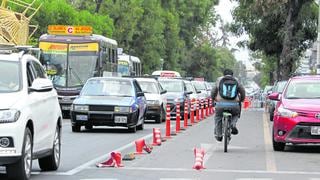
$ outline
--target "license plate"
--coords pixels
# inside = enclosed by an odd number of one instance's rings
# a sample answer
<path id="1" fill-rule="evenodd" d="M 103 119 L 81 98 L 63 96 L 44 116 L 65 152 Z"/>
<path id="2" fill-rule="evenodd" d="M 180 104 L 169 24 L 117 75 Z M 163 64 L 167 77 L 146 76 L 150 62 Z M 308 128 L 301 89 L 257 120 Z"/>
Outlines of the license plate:
<path id="1" fill-rule="evenodd" d="M 71 106 L 62 106 L 62 110 L 70 110 L 71 108 Z"/>
<path id="2" fill-rule="evenodd" d="M 320 135 L 320 126 L 312 126 L 311 129 L 311 135 Z"/>
<path id="3" fill-rule="evenodd" d="M 76 120 L 85 121 L 89 120 L 88 119 L 88 116 L 86 115 L 76 115 Z"/>
<path id="4" fill-rule="evenodd" d="M 115 123 L 127 123 L 127 117 L 125 116 L 115 116 L 115 120 L 114 118 Z"/>

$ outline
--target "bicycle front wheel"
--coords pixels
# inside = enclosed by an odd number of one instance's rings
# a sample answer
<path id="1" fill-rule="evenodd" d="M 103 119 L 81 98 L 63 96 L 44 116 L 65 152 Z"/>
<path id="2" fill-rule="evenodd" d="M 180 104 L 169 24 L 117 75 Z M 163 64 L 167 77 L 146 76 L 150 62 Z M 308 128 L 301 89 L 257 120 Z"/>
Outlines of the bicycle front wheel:
<path id="1" fill-rule="evenodd" d="M 223 138 L 224 140 L 224 152 L 227 152 L 228 151 L 229 135 L 229 123 L 228 119 L 224 117 L 224 130 L 223 128 L 224 134 L 223 132 L 224 136 Z"/>

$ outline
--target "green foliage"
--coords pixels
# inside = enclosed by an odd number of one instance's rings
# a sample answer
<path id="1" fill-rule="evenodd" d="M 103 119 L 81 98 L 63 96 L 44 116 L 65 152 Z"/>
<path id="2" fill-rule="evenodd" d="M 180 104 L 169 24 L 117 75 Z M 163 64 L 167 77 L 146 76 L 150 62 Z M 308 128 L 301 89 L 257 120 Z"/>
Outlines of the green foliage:
<path id="1" fill-rule="evenodd" d="M 269 64 L 275 63 L 283 68 L 276 67 L 279 71 L 274 74 L 278 75 L 277 79 L 286 79 L 295 69 L 295 65 L 304 50 L 308 48 L 314 40 L 316 36 L 317 24 L 317 11 L 318 9 L 314 1 L 308 0 L 303 1 L 287 0 L 274 0 L 266 1 L 260 0 L 254 1 L 240 0 L 236 0 L 240 5 L 234 10 L 233 14 L 236 22 L 233 26 L 233 31 L 239 35 L 245 32 L 250 33 L 250 40 L 248 43 L 249 48 L 254 51 L 262 51 L 265 55 L 271 57 L 267 59 L 274 61 Z"/>

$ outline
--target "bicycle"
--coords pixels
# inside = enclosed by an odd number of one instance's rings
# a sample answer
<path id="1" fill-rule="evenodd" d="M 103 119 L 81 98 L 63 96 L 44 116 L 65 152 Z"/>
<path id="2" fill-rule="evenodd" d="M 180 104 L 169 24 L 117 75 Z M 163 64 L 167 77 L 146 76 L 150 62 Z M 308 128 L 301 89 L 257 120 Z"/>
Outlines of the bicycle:
<path id="1" fill-rule="evenodd" d="M 225 110 L 223 112 L 222 124 L 223 130 L 222 136 L 223 134 L 224 146 L 224 152 L 227 152 L 228 149 L 228 145 L 231 139 L 231 125 L 232 115 L 229 111 Z"/>

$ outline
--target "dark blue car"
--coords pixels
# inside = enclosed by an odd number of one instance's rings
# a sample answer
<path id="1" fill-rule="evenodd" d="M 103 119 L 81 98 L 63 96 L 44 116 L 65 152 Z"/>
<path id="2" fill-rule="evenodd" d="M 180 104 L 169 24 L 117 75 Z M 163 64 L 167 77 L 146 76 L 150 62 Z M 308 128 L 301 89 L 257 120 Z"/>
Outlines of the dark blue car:
<path id="1" fill-rule="evenodd" d="M 81 130 L 81 126 L 85 126 L 86 129 L 91 129 L 95 126 L 114 126 L 127 127 L 129 132 L 136 132 L 137 129 L 142 130 L 144 126 L 144 120 L 146 109 L 146 99 L 137 81 L 131 78 L 109 77 L 98 77 L 96 78 L 92 78 L 87 81 L 81 92 L 79 97 L 75 99 L 72 105 L 71 110 L 72 132 L 78 132 Z"/>

